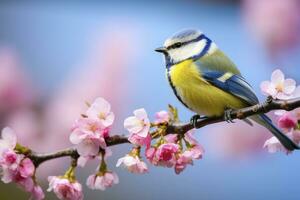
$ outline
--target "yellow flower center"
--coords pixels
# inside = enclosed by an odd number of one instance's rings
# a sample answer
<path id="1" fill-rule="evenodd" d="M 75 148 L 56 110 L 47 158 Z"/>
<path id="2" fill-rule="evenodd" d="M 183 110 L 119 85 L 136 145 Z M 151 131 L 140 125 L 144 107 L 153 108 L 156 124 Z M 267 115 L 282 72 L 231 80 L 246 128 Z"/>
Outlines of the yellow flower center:
<path id="1" fill-rule="evenodd" d="M 90 131 L 95 132 L 96 132 L 98 128 L 97 127 L 95 124 L 91 124 L 89 128 Z"/>
<path id="2" fill-rule="evenodd" d="M 100 117 L 98 118 L 104 120 L 106 116 L 105 113 L 101 112 L 98 117 Z"/>
<path id="3" fill-rule="evenodd" d="M 283 83 L 280 83 L 276 85 L 276 90 L 280 92 L 283 92 L 283 87 L 284 87 Z"/>

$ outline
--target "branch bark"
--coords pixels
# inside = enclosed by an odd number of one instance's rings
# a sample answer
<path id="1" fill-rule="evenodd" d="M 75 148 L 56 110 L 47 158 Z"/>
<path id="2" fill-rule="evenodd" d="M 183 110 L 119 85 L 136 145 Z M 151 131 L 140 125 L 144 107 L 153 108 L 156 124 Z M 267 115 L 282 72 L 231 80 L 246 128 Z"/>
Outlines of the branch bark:
<path id="1" fill-rule="evenodd" d="M 266 102 L 252 106 L 236 110 L 230 112 L 231 119 L 243 119 L 256 114 L 266 113 L 272 110 L 276 110 L 280 109 L 288 111 L 292 110 L 296 108 L 300 107 L 300 98 L 291 99 L 287 100 L 276 100 L 268 98 Z M 75 148 L 70 148 L 62 150 L 52 153 L 44 154 L 32 152 L 27 156 L 32 159 L 36 166 L 48 160 L 67 156 L 78 159 L 79 155 Z M 166 134 L 184 134 L 195 127 L 190 123 L 178 123 L 174 124 L 167 124 Z M 196 128 L 198 129 L 211 124 L 222 122 L 224 121 L 223 115 L 218 117 L 208 117 L 197 121 Z M 116 135 L 110 137 L 106 139 L 107 146 L 119 145 L 120 144 L 129 143 L 129 142 L 126 136 Z"/>

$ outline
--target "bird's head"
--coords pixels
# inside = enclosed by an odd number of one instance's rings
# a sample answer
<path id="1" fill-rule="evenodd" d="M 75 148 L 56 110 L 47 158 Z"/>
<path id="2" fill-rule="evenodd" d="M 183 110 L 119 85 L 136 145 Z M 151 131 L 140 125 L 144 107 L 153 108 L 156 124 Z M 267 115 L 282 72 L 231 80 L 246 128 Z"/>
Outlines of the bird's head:
<path id="1" fill-rule="evenodd" d="M 172 36 L 165 41 L 163 47 L 161 47 L 154 50 L 156 51 L 164 54 L 166 61 L 167 66 L 182 62 L 183 61 L 192 58 L 197 58 L 202 56 L 206 54 L 210 49 L 211 44 L 211 40 L 205 36 L 202 32 L 192 29 L 188 29 L 190 30 L 184 30 L 177 33 Z"/>

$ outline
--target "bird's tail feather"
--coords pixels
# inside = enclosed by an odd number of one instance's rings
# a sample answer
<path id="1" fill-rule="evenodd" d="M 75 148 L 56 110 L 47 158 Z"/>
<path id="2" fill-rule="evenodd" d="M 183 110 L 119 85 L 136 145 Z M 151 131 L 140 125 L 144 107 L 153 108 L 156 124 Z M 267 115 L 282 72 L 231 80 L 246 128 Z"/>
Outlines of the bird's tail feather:
<path id="1" fill-rule="evenodd" d="M 269 117 L 264 114 L 259 114 L 261 115 L 255 115 L 251 117 L 251 119 L 268 129 L 268 130 L 272 132 L 272 133 L 281 143 L 285 148 L 291 151 L 296 149 L 300 149 L 298 145 L 293 142 L 288 136 L 281 131 L 274 125 Z"/>

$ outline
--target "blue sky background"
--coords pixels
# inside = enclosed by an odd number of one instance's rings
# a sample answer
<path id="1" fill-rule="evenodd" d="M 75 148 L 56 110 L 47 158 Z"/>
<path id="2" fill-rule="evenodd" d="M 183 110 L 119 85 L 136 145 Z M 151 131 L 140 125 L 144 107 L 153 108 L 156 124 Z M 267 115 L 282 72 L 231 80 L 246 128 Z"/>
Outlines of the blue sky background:
<path id="1" fill-rule="evenodd" d="M 92 45 L 96 34 L 100 37 L 111 30 L 121 32 L 125 29 L 133 32 L 135 53 L 128 75 L 129 85 L 128 92 L 130 96 L 124 107 L 123 117 L 130 115 L 133 110 L 140 107 L 145 107 L 150 114 L 165 108 L 169 102 L 179 108 L 182 120 L 189 120 L 192 113 L 185 109 L 175 98 L 165 79 L 163 61 L 162 56 L 154 52 L 155 48 L 161 45 L 168 36 L 181 29 L 193 27 L 203 31 L 238 65 L 243 75 L 253 86 L 259 97 L 263 100 L 259 90 L 260 82 L 269 78 L 272 71 L 280 65 L 282 70 L 295 79 L 300 79 L 298 66 L 299 60 L 294 54 L 276 64 L 270 60 L 261 44 L 254 40 L 245 27 L 239 5 L 233 4 L 210 4 L 192 1 L 141 2 L 143 1 L 121 2 L 111 1 L 86 3 L 79 1 L 71 3 L 48 3 L 15 3 L 0 3 L 0 45 L 15 48 L 23 64 L 44 97 L 50 96 L 60 85 L 67 76 L 84 60 Z M 214 147 L 207 145 L 205 159 L 196 162 L 179 176 L 169 169 L 151 167 L 149 174 L 139 176 L 127 173 L 125 170 L 112 168 L 119 174 L 120 184 L 104 192 L 85 189 L 86 199 L 107 199 L 138 200 L 171 199 L 175 200 L 188 199 L 232 199 L 299 199 L 298 175 L 300 163 L 297 151 L 291 155 L 262 153 L 253 155 L 244 159 L 230 160 L 219 158 L 209 151 Z M 115 153 L 111 161 L 110 166 L 129 149 L 127 145 L 113 148 Z M 205 135 L 210 133 L 210 126 L 197 131 L 197 137 L 206 148 L 207 139 Z M 84 171 L 80 176 L 83 183 L 90 172 Z M 123 84 L 116 79 L 116 84 Z M 119 59 L 117 54 L 114 59 Z"/>

